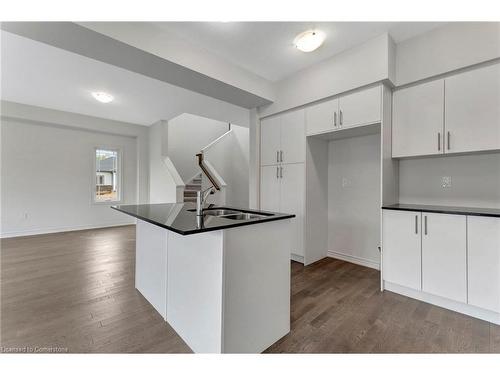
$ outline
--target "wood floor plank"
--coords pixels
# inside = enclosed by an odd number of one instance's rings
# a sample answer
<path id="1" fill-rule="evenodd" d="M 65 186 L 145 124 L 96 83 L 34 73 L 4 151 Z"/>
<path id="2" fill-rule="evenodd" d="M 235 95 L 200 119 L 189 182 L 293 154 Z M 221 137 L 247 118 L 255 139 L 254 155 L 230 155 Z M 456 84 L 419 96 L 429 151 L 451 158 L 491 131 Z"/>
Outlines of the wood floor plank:
<path id="1" fill-rule="evenodd" d="M 190 353 L 190 349 L 177 334 L 134 287 L 135 251 L 135 226 L 119 227 L 14 238 L 1 240 L 1 284 L 0 347 L 22 347 L 65 348 L 71 353 Z M 296 262 L 291 262 L 291 332 L 267 349 L 266 353 L 478 353 L 486 352 L 500 353 L 500 327 L 489 323 L 390 292 L 379 292 L 379 271 L 330 258 L 326 258 L 306 267 Z"/>

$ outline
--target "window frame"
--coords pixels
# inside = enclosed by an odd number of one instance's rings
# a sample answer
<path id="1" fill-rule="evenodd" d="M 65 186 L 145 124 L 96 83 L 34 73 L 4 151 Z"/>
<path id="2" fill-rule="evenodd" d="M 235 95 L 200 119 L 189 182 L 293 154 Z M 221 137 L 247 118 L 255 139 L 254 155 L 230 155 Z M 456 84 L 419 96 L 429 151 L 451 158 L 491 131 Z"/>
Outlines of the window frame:
<path id="1" fill-rule="evenodd" d="M 100 145 L 102 146 L 94 146 L 93 149 L 92 160 L 93 160 L 92 164 L 93 166 L 91 180 L 91 203 L 94 205 L 111 205 L 123 203 L 123 170 L 122 166 L 123 162 L 123 153 L 121 147 Z M 117 199 L 111 200 L 102 201 L 96 200 L 96 189 L 97 183 L 96 179 L 97 165 L 96 154 L 98 150 L 102 150 L 107 151 L 116 152 L 117 156 L 117 176 L 116 180 L 117 184 Z"/>

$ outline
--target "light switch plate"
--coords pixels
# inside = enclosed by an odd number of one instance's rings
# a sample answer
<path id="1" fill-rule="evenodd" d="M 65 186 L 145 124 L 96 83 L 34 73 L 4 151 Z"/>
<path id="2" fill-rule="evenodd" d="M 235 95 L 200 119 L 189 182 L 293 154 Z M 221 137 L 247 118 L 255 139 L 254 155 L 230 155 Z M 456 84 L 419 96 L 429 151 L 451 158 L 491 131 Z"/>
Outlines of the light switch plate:
<path id="1" fill-rule="evenodd" d="M 442 188 L 451 188 L 452 184 L 452 180 L 451 176 L 443 176 L 441 180 L 441 184 Z"/>

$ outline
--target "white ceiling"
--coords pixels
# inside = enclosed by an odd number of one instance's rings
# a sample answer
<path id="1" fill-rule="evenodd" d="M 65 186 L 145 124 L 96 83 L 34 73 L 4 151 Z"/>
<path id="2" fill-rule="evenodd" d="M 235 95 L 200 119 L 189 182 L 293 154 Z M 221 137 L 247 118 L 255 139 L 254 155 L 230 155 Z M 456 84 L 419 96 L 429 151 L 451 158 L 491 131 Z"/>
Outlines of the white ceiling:
<path id="1" fill-rule="evenodd" d="M 167 120 L 185 112 L 246 126 L 249 112 L 240 107 L 117 67 L 1 30 L 1 99 L 26 104 L 98 117 L 144 125 L 149 125 L 161 119 Z M 91 95 L 91 91 L 105 91 L 110 93 L 116 98 L 112 103 L 104 104 L 97 102 Z"/>
<path id="2" fill-rule="evenodd" d="M 203 95 L 112 65 L 1 30 L 1 57 L 2 99 L 21 103 L 145 125 L 149 125 L 161 119 L 169 119 L 185 112 L 242 125 L 248 123 L 248 113 L 243 108 Z M 161 36 L 168 32 L 188 41 L 194 48 L 198 45 L 232 64 L 274 81 L 279 79 L 388 31 L 397 42 L 441 25 L 437 23 L 282 23 L 278 22 L 268 23 L 187 23 L 176 22 L 172 23 L 153 23 L 154 28 Z M 292 47 L 293 38 L 298 33 L 310 27 L 320 27 L 327 35 L 326 43 L 314 53 L 305 54 Z M 115 96 L 115 102 L 105 105 L 94 100 L 89 94 L 93 91 L 106 91 Z"/>
<path id="3" fill-rule="evenodd" d="M 174 34 L 195 46 L 209 51 L 243 68 L 271 81 L 277 81 L 298 71 L 382 34 L 388 32 L 397 43 L 445 24 L 441 22 L 153 22 L 159 33 L 168 32 Z M 316 51 L 309 53 L 304 53 L 296 49 L 293 45 L 293 40 L 298 33 L 312 28 L 318 28 L 325 32 L 327 36 L 324 44 Z"/>

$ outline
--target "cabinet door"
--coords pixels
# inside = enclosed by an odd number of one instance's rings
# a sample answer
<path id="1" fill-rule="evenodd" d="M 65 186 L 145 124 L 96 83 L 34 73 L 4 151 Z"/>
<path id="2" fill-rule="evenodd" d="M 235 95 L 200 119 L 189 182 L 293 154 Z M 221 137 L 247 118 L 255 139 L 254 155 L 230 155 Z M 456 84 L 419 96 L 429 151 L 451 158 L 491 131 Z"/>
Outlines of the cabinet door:
<path id="1" fill-rule="evenodd" d="M 305 193 L 305 172 L 304 163 L 299 163 L 295 164 L 286 164 L 282 165 L 282 170 L 280 174 L 281 183 L 280 190 L 281 203 L 279 212 L 294 214 L 297 216 L 293 219 L 292 244 L 292 253 L 297 255 L 304 256 L 304 215 Z"/>
<path id="2" fill-rule="evenodd" d="M 261 167 L 261 178 L 260 201 L 260 209 L 269 211 L 279 212 L 280 208 L 280 189 L 279 168 L 281 167 L 277 166 L 265 166 Z"/>
<path id="3" fill-rule="evenodd" d="M 446 143 L 445 152 L 449 153 L 500 149 L 500 64 L 495 65 L 456 75 L 445 80 L 445 108 L 446 114 L 445 119 Z"/>
<path id="4" fill-rule="evenodd" d="M 384 210 L 383 215 L 383 275 L 384 280 L 390 282 L 417 290 L 421 289 L 421 212 L 406 211 Z"/>
<path id="5" fill-rule="evenodd" d="M 462 215 L 437 214 L 433 213 L 423 213 L 422 258 L 422 281 L 423 291 L 453 300 L 465 303 L 467 299 L 466 248 L 466 216 Z"/>
<path id="6" fill-rule="evenodd" d="M 338 99 L 334 99 L 306 108 L 306 131 L 307 135 L 317 134 L 334 130 L 338 127 L 339 122 L 338 103 Z"/>
<path id="7" fill-rule="evenodd" d="M 281 116 L 281 149 L 282 153 L 280 156 L 280 160 L 284 163 L 290 163 L 305 162 L 305 114 L 303 109 L 287 113 Z"/>
<path id="8" fill-rule="evenodd" d="M 381 87 L 374 87 L 368 89 L 344 96 L 339 98 L 339 124 L 341 128 L 357 126 L 380 122 L 381 120 Z"/>
<path id="9" fill-rule="evenodd" d="M 489 217 L 467 216 L 468 242 L 468 303 L 475 306 L 500 313 L 500 218 Z"/>
<path id="10" fill-rule="evenodd" d="M 400 157 L 439 154 L 443 154 L 444 108 L 444 79 L 435 81 L 404 89 L 394 92 L 393 101 L 392 144 L 392 157 Z"/>
<path id="11" fill-rule="evenodd" d="M 280 122 L 281 120 L 279 116 L 271 118 L 262 120 L 261 123 L 261 165 L 271 165 L 279 163 L 279 151 L 281 148 L 280 144 L 281 126 Z"/>

